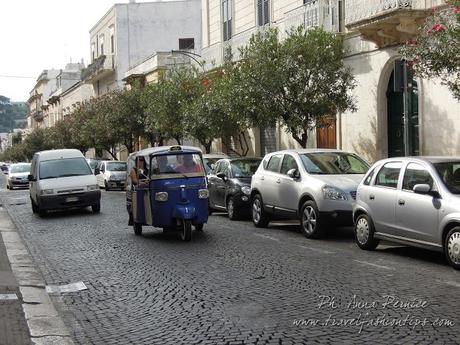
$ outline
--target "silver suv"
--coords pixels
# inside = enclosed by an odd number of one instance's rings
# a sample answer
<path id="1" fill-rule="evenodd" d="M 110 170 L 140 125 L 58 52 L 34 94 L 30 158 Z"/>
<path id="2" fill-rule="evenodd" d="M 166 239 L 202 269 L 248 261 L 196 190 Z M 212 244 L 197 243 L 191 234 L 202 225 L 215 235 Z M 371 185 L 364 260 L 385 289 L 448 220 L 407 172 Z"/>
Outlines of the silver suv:
<path id="1" fill-rule="evenodd" d="M 381 239 L 445 252 L 448 262 L 456 269 L 460 269 L 460 158 L 408 157 L 410 158 L 392 158 L 379 161 L 372 167 L 358 188 L 357 202 L 354 208 L 355 234 L 356 243 L 361 248 L 367 250 L 374 250 Z"/>
<path id="2" fill-rule="evenodd" d="M 309 238 L 315 238 L 320 237 L 328 222 L 333 220 L 335 224 L 352 224 L 352 210 L 358 184 L 362 179 L 369 167 L 367 163 L 354 154 L 338 150 L 318 149 L 304 149 L 302 150 L 289 150 L 276 152 L 266 155 L 252 179 L 251 186 L 251 202 L 253 223 L 258 227 L 266 227 L 271 219 L 278 218 L 299 219 L 302 232 Z"/>

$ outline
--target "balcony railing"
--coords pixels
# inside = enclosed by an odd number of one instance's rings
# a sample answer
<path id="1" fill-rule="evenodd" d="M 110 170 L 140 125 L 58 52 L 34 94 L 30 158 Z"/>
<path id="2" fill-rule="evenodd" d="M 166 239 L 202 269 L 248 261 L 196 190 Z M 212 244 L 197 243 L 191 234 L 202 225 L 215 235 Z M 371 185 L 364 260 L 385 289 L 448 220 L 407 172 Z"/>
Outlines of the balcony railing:
<path id="1" fill-rule="evenodd" d="M 31 112 L 31 114 L 32 118 L 36 121 L 42 121 L 44 117 L 44 115 L 43 111 L 35 111 Z"/>
<path id="2" fill-rule="evenodd" d="M 82 70 L 81 79 L 85 81 L 92 82 L 96 81 L 104 77 L 113 72 L 115 67 L 114 64 L 114 60 L 112 55 L 102 55 L 94 60 L 92 64 L 88 65 L 88 67 Z"/>
<path id="3" fill-rule="evenodd" d="M 309 2 L 295 9 L 285 13 L 283 24 L 282 26 L 284 33 L 288 32 L 292 29 L 302 25 L 307 29 L 317 27 L 322 27 L 325 31 L 337 32 L 340 30 L 339 19 L 339 5 L 337 0 L 318 0 L 316 1 Z"/>

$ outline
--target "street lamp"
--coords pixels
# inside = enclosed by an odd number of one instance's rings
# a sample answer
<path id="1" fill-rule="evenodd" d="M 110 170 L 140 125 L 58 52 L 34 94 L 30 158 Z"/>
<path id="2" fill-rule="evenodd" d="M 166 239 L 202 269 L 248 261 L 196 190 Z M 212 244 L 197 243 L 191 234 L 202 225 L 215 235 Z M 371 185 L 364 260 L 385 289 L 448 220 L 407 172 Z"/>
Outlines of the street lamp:
<path id="1" fill-rule="evenodd" d="M 171 50 L 171 56 L 175 54 L 181 54 L 186 56 L 192 59 L 193 60 L 202 68 L 203 72 L 205 72 L 204 64 L 203 61 L 199 61 L 196 57 L 200 57 L 201 59 L 201 55 L 192 52 L 180 50 Z"/>

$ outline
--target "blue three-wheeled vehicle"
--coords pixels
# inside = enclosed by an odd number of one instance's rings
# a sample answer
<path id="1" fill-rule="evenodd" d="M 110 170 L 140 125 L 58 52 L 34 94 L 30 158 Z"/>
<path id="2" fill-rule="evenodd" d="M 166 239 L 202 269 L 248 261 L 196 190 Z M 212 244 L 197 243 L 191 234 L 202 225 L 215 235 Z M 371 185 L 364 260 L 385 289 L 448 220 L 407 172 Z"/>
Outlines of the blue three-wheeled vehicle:
<path id="1" fill-rule="evenodd" d="M 201 150 L 195 147 L 181 146 L 163 146 L 150 148 L 132 153 L 128 158 L 127 193 L 126 197 L 129 222 L 133 227 L 135 235 L 141 235 L 143 225 L 163 228 L 163 232 L 178 231 L 182 240 L 190 242 L 192 226 L 197 230 L 201 231 L 208 218 L 208 198 L 209 194 Z"/>

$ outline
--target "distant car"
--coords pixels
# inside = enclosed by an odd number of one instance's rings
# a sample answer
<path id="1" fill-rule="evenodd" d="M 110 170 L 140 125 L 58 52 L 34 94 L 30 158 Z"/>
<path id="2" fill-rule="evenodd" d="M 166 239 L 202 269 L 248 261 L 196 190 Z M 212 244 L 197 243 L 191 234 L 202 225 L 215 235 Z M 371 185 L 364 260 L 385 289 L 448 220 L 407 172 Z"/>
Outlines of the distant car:
<path id="1" fill-rule="evenodd" d="M 251 186 L 251 203 L 253 223 L 258 227 L 266 227 L 270 220 L 278 218 L 299 219 L 302 232 L 307 238 L 317 238 L 322 235 L 328 223 L 344 225 L 352 225 L 352 210 L 358 185 L 369 168 L 368 164 L 355 154 L 339 150 L 323 149 L 305 149 L 301 150 L 290 150 L 275 152 L 266 155 L 252 179 Z"/>
<path id="2" fill-rule="evenodd" d="M 250 215 L 250 202 L 251 180 L 252 176 L 257 169 L 262 159 L 260 158 L 246 158 L 222 159 L 216 162 L 212 172 L 208 175 L 209 203 L 210 209 L 221 210 L 226 210 L 230 219 L 233 220 L 238 219 L 245 215 Z"/>
<path id="3" fill-rule="evenodd" d="M 218 160 L 223 159 L 229 158 L 229 156 L 223 153 L 219 152 L 215 153 L 205 154 L 203 154 L 203 162 L 205 167 L 206 173 L 206 174 L 210 174 L 212 169 L 213 164 L 215 164 Z"/>
<path id="4" fill-rule="evenodd" d="M 111 189 L 124 189 L 126 185 L 127 171 L 127 163 L 123 161 L 101 161 L 98 167 L 95 168 L 95 173 L 98 183 L 99 187 L 105 188 L 107 192 Z"/>
<path id="5" fill-rule="evenodd" d="M 22 188 L 28 188 L 29 184 L 28 176 L 30 173 L 31 163 L 16 163 L 9 166 L 7 181 L 7 189 Z"/>
<path id="6" fill-rule="evenodd" d="M 100 164 L 101 160 L 95 159 L 86 159 L 94 175 L 95 171 L 95 168 Z"/>
<path id="7" fill-rule="evenodd" d="M 374 164 L 358 187 L 357 201 L 354 207 L 355 237 L 356 243 L 361 249 L 372 250 L 378 246 L 380 239 L 444 252 L 450 265 L 460 271 L 460 157 L 408 157 L 381 160 Z"/>

